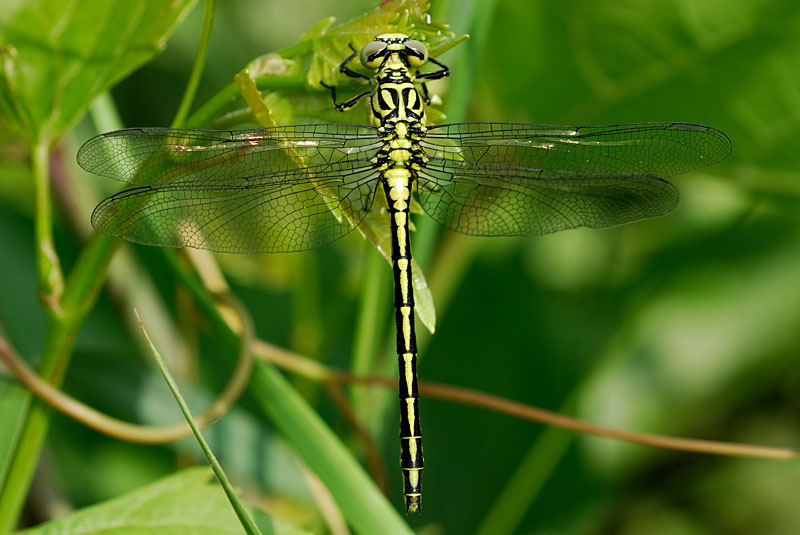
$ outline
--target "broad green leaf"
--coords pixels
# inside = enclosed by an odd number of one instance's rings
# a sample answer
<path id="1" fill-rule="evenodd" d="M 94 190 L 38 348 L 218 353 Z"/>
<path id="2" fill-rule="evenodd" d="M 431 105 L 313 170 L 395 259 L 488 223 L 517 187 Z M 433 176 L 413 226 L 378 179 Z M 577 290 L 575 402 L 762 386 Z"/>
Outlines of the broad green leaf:
<path id="1" fill-rule="evenodd" d="M 159 52 L 164 46 L 166 38 L 194 4 L 196 0 L 178 0 L 171 2 L 153 0 L 108 2 L 103 0 L 31 0 L 5 2 L 0 12 L 0 111 L 8 123 L 30 144 L 40 140 L 50 143 L 79 118 L 93 98 L 108 89 L 125 76 Z"/>
<path id="2" fill-rule="evenodd" d="M 242 529 L 223 492 L 214 480 L 210 468 L 191 468 L 109 501 L 77 511 L 63 518 L 20 532 L 20 535 L 141 535 L 147 534 L 170 535 L 241 535 Z M 258 523 L 268 533 L 279 535 L 302 535 L 302 531 L 287 525 L 261 518 Z"/>

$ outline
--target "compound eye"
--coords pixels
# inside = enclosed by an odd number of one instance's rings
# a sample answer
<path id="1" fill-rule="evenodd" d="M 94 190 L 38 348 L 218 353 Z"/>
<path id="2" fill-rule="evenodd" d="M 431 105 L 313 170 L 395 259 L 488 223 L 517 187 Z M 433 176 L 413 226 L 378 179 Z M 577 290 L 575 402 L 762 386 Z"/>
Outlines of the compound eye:
<path id="1" fill-rule="evenodd" d="M 426 46 L 420 41 L 410 39 L 405 41 L 406 52 L 406 56 L 410 65 L 411 66 L 416 68 L 420 67 L 428 61 L 428 51 Z"/>
<path id="2" fill-rule="evenodd" d="M 360 53 L 360 62 L 365 68 L 374 69 L 378 68 L 380 65 L 387 47 L 387 43 L 380 41 L 372 41 L 363 47 Z"/>

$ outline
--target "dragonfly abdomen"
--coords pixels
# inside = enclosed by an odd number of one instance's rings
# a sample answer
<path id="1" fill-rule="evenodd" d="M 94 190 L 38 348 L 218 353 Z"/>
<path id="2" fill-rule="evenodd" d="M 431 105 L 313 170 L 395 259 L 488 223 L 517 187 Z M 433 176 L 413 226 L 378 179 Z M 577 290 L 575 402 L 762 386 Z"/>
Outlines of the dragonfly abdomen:
<path id="1" fill-rule="evenodd" d="M 388 204 L 392 236 L 392 255 L 394 279 L 394 302 L 397 331 L 397 348 L 399 372 L 399 397 L 401 401 L 401 420 L 400 431 L 401 453 L 401 467 L 404 477 L 404 491 L 407 512 L 419 511 L 421 497 L 421 475 L 424 464 L 423 459 L 421 429 L 418 406 L 418 391 L 416 371 L 417 353 L 414 318 L 414 299 L 412 283 L 411 252 L 409 237 L 409 205 L 413 175 L 407 167 L 392 167 L 383 172 L 382 181 Z"/>

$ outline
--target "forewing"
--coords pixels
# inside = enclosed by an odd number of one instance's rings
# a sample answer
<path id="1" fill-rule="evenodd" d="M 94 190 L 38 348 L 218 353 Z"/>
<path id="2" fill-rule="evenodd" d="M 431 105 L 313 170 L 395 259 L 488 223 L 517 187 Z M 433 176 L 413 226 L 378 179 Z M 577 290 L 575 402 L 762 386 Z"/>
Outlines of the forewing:
<path id="1" fill-rule="evenodd" d="M 349 161 L 380 147 L 376 131 L 373 127 L 350 125 L 320 124 L 244 130 L 187 130 L 163 128 L 138 128 L 121 130 L 99 135 L 86 142 L 80 149 L 77 156 L 78 163 L 86 171 L 134 185 L 150 185 L 185 179 L 196 180 L 226 180 L 233 177 L 247 177 L 310 165 Z"/>
<path id="2" fill-rule="evenodd" d="M 421 144 L 429 160 L 419 174 L 418 197 L 426 213 L 450 229 L 472 235 L 539 235 L 577 227 L 602 228 L 666 214 L 676 207 L 679 197 L 676 189 L 662 178 L 714 163 L 724 158 L 730 150 L 730 142 L 721 132 L 709 127 L 683 123 L 651 123 L 596 127 L 576 127 L 499 123 L 463 123 L 431 127 Z"/>
<path id="3" fill-rule="evenodd" d="M 649 123 L 603 126 L 578 127 L 503 123 L 463 123 L 430 127 L 422 144 L 432 158 L 459 159 L 480 163 L 514 166 L 545 170 L 574 171 L 597 173 L 630 173 L 665 178 L 719 162 L 729 154 L 731 147 L 729 139 L 721 132 L 711 127 L 687 123 Z"/>

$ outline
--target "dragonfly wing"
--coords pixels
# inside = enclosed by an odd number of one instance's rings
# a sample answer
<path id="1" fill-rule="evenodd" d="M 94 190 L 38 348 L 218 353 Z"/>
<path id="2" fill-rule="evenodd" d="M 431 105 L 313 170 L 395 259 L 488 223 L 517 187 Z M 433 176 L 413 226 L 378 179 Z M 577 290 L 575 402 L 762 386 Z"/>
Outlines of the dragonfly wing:
<path id="1" fill-rule="evenodd" d="M 340 162 L 330 165 L 311 166 L 303 169 L 289 169 L 245 177 L 234 177 L 206 180 L 187 177 L 167 183 L 139 186 L 121 192 L 99 203 L 92 216 L 92 224 L 101 233 L 117 236 L 139 243 L 171 247 L 191 247 L 231 253 L 280 252 L 300 251 L 320 246 L 342 237 L 359 224 L 371 206 L 377 182 L 373 166 L 357 162 Z"/>
<path id="2" fill-rule="evenodd" d="M 715 163 L 723 159 L 730 152 L 730 142 L 724 134 L 710 127 L 685 123 L 650 123 L 589 127 L 579 127 L 502 123 L 464 123 L 430 127 L 421 143 L 429 160 L 419 174 L 418 196 L 425 211 L 448 228 L 471 235 L 538 235 L 576 227 L 604 228 L 640 219 L 663 215 L 674 209 L 678 202 L 678 191 L 663 178 Z"/>
<path id="3" fill-rule="evenodd" d="M 422 144 L 432 158 L 459 159 L 480 163 L 514 166 L 546 170 L 577 171 L 596 173 L 630 173 L 665 178 L 719 162 L 727 156 L 731 149 L 730 140 L 721 132 L 711 127 L 687 123 L 649 123 L 603 126 L 561 126 L 503 123 L 463 123 L 430 127 Z"/>
<path id="4" fill-rule="evenodd" d="M 78 152 L 77 162 L 86 171 L 134 185 L 147 185 L 171 182 L 182 177 L 190 176 L 195 180 L 212 180 L 251 176 L 294 167 L 353 160 L 379 149 L 380 143 L 375 128 L 355 125 L 319 124 L 245 130 L 220 131 L 206 130 L 187 130 L 163 128 L 139 128 L 122 130 L 99 135 L 86 142 Z"/>
<path id="5" fill-rule="evenodd" d="M 603 228 L 618 225 L 639 219 L 660 216 L 670 212 L 676 207 L 679 198 L 677 190 L 667 181 L 649 175 L 628 173 L 599 173 L 568 171 L 546 171 L 537 169 L 484 164 L 461 160 L 447 160 L 435 159 L 428 162 L 424 170 L 419 171 L 418 198 L 426 213 L 445 227 L 465 234 L 481 236 L 540 235 L 578 227 Z"/>
<path id="6" fill-rule="evenodd" d="M 98 231 L 144 244 L 174 247 L 187 246 L 225 252 L 283 252 L 304 250 L 322 245 L 343 236 L 362 220 L 372 201 L 375 187 L 373 166 L 369 161 L 381 145 L 374 127 L 324 124 L 230 131 L 208 131 L 155 128 L 124 130 L 101 135 L 90 140 L 79 150 L 78 163 L 88 171 L 124 182 L 134 187 L 107 199 L 96 208 L 91 221 Z"/>

